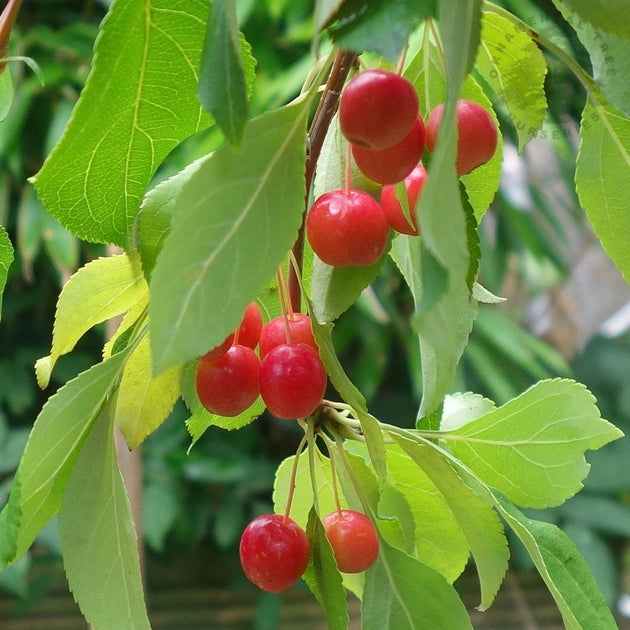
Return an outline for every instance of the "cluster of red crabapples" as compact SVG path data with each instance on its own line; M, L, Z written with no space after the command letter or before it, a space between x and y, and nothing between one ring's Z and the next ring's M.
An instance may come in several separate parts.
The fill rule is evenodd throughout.
M263 326L263 317L256 302L252 302L246 309L239 327L220 344L198 359L195 377L197 395L203 406L212 413L227 417L236 416L248 409L260 395L270 413L281 419L303 418L312 414L321 402L327 383L327 377L312 331L310 317L301 313L292 313L272 319Z
M264 514L251 521L242 534L239 547L239 553L243 571L250 581L263 590L270 592L280 592L287 589L299 580L306 570L311 550L311 543L305 531L294 521L286 515L274 514ZM331 547L338 569L345 573L359 573L369 568L376 560L379 549L378 535L372 521L363 513L351 510L338 509L327 515L322 521L325 533Z
M390 227L400 233L415 235L420 234L414 210L427 178L427 171L420 161L425 148L432 154L435 146L444 109L444 104L437 105L427 117L426 124L419 112L418 98L414 86L399 74L381 70L368 70L357 75L348 83L341 96L339 108L339 123L341 131L348 142L354 162L366 177L382 186L379 202L366 191L348 186L344 189L328 191L317 198L308 212L306 226L307 236L313 250L322 261L333 266L369 266L379 259L386 247ZM497 147L497 130L491 115L477 103L461 99L456 106L458 136L456 170L458 175L466 174L490 160ZM407 208L403 208L397 196L396 185L404 181L407 198Z

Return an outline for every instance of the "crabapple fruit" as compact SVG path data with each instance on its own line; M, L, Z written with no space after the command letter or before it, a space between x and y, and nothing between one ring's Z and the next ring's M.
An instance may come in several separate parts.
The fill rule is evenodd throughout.
M382 149L390 147L402 140L410 131L418 114L418 98L414 87L409 81L397 74L387 71L375 69L363 72L357 75L347 84L340 98L339 111L339 122L342 133L353 144L370 149Z
M351 510L338 510L327 515L322 521L326 535L333 551L339 570L345 573L359 573L369 568L375 561L378 555L379 543L375 527L369 517L362 513Z
M326 389L327 375L317 352L311 346L304 343L282 344L275 347L262 359L259 376L260 392L269 412L278 418L285 419L303 418L313 413L320 403Z
M313 250L322 261L330 265L339 266L369 266L378 260L382 254L387 243L389 226L382 208L368 193L357 189L353 189L347 192L343 190L335 190L324 193L315 200L307 216L306 223L307 236Z
M283 515L275 514L266 514L257 517L247 525L241 536L239 547L239 556L244 573L251 582L263 590L274 593L284 591L297 582L306 570L310 553L310 542L304 530L293 520Z
M380 204L391 227L400 233L411 235L418 235L419 231L416 214L416 205L426 181L427 175L427 171L423 165L418 164L404 180L409 211L409 219L405 215L401 204L396 195L396 185L390 185L384 186L381 192Z
M425 142L425 128L422 119L418 117L410 131L405 137L393 146L379 150L371 150L355 145L351 147L353 157L360 171L368 178L383 185L393 184L403 180L413 169L418 163L424 150Z
M231 346L226 353L215 359L207 359L202 357L198 362L195 376L195 384L198 397L203 406L210 412L227 417L232 417L240 414L253 404L260 392L259 383L260 360L252 348L237 344Z
M456 113L458 134L457 149L456 170L458 175L466 174L489 161L496 151L498 139L497 127L489 112L477 103L469 100L461 99L456 104ZM431 112L427 120L426 131L427 149L432 153L436 144L445 104L439 104Z
M274 318L264 325L260 334L259 351L261 359L265 357L273 348L281 344L292 343L305 343L311 346L319 352L318 347L315 342L312 330L310 317L305 314L297 312L287 314L286 319L282 316ZM287 338L287 326L289 330L289 338Z
M263 325L263 317L257 302L251 302L245 310L242 320L235 334L238 343L249 347L255 349L259 342L261 332Z

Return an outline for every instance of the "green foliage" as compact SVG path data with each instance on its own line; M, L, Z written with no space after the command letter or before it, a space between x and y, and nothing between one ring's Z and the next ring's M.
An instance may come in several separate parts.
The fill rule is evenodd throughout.
M360 597L363 628L472 628L469 616L453 585L471 554L480 580L480 610L490 607L508 568L507 528L520 539L554 596L568 628L614 628L612 616L574 542L556 526L527 518L515 506L543 508L563 504L565 517L583 521L589 506L571 502L589 470L584 454L622 437L621 431L602 419L590 390L570 379L546 379L548 372L567 368L554 352L507 327L499 315L479 316L479 329L489 347L518 348L505 358L515 370L542 380L525 391L494 373L498 402L469 393L450 396L464 351L479 367L487 363L488 347L469 339L480 301L499 301L477 283L486 247L477 229L499 186L503 141L491 162L459 180L454 169L457 148L456 101L463 97L478 101L510 130L520 150L545 124L547 62L538 45L554 53L586 88L575 189L602 244L627 278L629 265L625 244L629 125L622 82L602 78L606 61L593 40L607 37L618 58L627 57L627 40L610 13L574 0L562 6L568 24L576 15L590 25L575 28L594 61L592 78L568 52L496 5L479 1L373 2L365 12L354 2L317 2L307 33L288 38L316 51L338 46L362 53L365 65L399 66L417 90L423 114L442 101L446 111L434 153L424 157L430 174L417 208L421 237L392 236L391 250L369 269L332 269L293 245L301 234L305 206L314 195L345 185L347 148L332 114L345 76L331 74L331 85L321 87L333 57L306 58L280 76L283 85L260 88L254 73L256 48L240 34L236 2L201 2L113 3L101 26L90 73L64 132L32 181L46 210L80 239L120 245L125 252L87 262L66 282L57 303L50 354L36 363L38 382L47 387L62 363L91 330L122 315L98 362L59 388L44 405L32 429L0 519L0 566L15 565L18 585L27 548L57 512L67 579L85 619L98 630L148 626L129 502L114 455L113 429L116 422L131 449L147 440L146 539L154 550L166 549L175 533L191 544L203 535L192 521L180 525L184 484L237 487L210 517L207 496L195 505L221 547L235 544L249 509L248 499L267 488L272 475L255 456L258 439L230 451L219 436L222 429L249 436L264 422L262 400L232 419L209 414L201 405L194 389L195 360L234 331L246 306L257 298L268 316L289 308L282 279L287 261L302 277L291 286L313 318L313 332L338 403L326 399L312 416L295 424L307 432L297 454L281 463L275 474L274 510L289 514L308 531L314 548L304 579L321 604L330 628L347 626L346 588ZM341 360L332 334L356 303L374 316L380 305L411 352L407 362L418 383L419 408L393 425L380 421ZM377 562L362 575L341 575L324 533L320 518L342 505L368 513L378 532L381 545ZM20 195L19 249L28 266L34 264L45 230L41 209L26 192ZM49 252L62 271L78 263L77 242L59 227ZM387 261L393 258L409 299L404 317L395 300L376 305L393 267ZM164 444L152 435L172 415L188 429L195 448L189 451L166 422ZM0 234L0 288L5 285L14 251L4 228ZM182 169L154 177L172 149L181 150ZM303 4L278 3L274 8L290 23ZM627 514L599 502L599 509L627 526ZM354 169L349 180L378 194ZM6 147L15 142L20 126L13 123ZM320 90L333 104L316 108ZM519 224L515 232L533 241L537 238ZM240 15L259 17L254 2ZM408 64L397 57L409 45ZM27 104L8 113L24 116ZM551 248L538 250L552 260Z

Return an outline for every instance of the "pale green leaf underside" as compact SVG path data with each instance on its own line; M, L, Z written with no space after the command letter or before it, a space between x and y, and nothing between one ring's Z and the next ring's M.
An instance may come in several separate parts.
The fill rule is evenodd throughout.
M0 514L0 567L17 559L24 554L39 532L58 511L63 491L77 456L96 418L117 384L125 362L133 346L94 366L63 386L58 392L49 398L35 422L18 469L8 503Z
M133 221L148 183L162 160L179 142L209 123L197 99L198 70L209 7L205 0L127 0L114 4L103 23L96 46L93 68L65 133L34 180L39 195L48 211L76 235L86 240L129 246L132 234Z
M604 31L608 31L625 38L630 38L630 16L626 0L554 0L554 4L562 11L566 5L583 20Z
M299 102L265 114L247 124L239 152L226 145L203 161L182 188L173 208L172 229L166 238L151 278L150 316L154 363L157 372L177 363L182 363L199 356L222 341L238 324L246 307L268 284L296 238L304 206L304 175L306 128L309 101L304 99Z
M37 362L36 368L39 386L44 388L48 385L51 373L59 357L71 351L82 336L94 326L106 321L127 311L139 302L146 299L147 289L137 252L132 252L93 260L73 274L62 290L56 308L51 355Z
M628 200L630 196L630 120L622 115L611 107L600 102L597 107L590 98L583 112L581 127L581 142L575 178L578 197L605 250L627 281L630 282L630 253L625 236L630 234L630 212L628 212Z
M490 486L498 489L517 505L540 508L558 505L578 491L589 469L583 454L588 449L597 449L609 442L622 436L621 431L601 418L593 396L583 385L570 380L556 379L537 383L521 395L493 411L454 430L443 434L452 452Z
M573 543L561 529L549 523L532 520L526 517L509 502L497 495L492 495L495 505L509 525L525 546L554 599L562 615L567 630L614 630L618 627L587 564Z
M481 43L475 64L485 81L492 87L500 102L505 106L516 129L519 140L519 150L523 149L525 143L533 137L541 127L547 107L544 89L544 84L546 73L546 64L542 53L532 39L506 18L490 12L484 12L482 20Z
M59 528L65 571L70 589L83 614L92 627L99 630L118 630L125 628L137 630L150 629L142 587L136 535L128 497L118 465L114 443L113 424L109 410L105 410L97 420L82 447L65 487L59 515Z

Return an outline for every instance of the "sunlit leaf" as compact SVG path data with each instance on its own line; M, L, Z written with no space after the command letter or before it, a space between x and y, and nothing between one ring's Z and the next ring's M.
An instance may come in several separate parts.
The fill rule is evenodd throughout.
M36 367L39 386L43 388L47 386L53 368L59 357L71 351L79 339L94 326L125 312L146 297L147 288L141 268L139 258L136 252L132 251L130 253L95 259L77 271L65 285L58 299L53 330L53 338L50 356L39 361Z
M86 240L130 246L133 222L147 185L164 157L182 140L208 124L197 98L198 70L209 7L205 0L156 0L149 5L143 0L115 2L103 23L97 42L92 70L65 133L34 179L38 193L48 211L73 233Z
M444 434L453 453L489 485L498 489L517 505L541 508L560 504L580 489L589 467L584 457L586 449L596 449L624 435L620 430L601 418L593 396L583 385L565 379L554 379L538 383L516 398L477 419Z
M100 630L118 630L123 627L141 630L150 628L144 599L136 534L127 492L118 466L110 410L105 410L97 420L82 447L66 484L60 509L58 526L63 554L64 567L70 589L88 623Z
M166 238L151 278L150 317L155 372L199 356L222 341L238 324L246 307L268 284L296 238L304 207L304 174L306 127L309 101L304 99L299 102L265 114L248 123L239 153L226 145L205 159L183 186L173 208L172 229Z
M489 12L484 12L482 19L481 42L475 64L484 79L493 89L501 105L505 107L516 130L519 140L519 151L535 135L542 125L547 106L544 89L544 83L547 69L543 54L531 38L510 21L502 16Z

